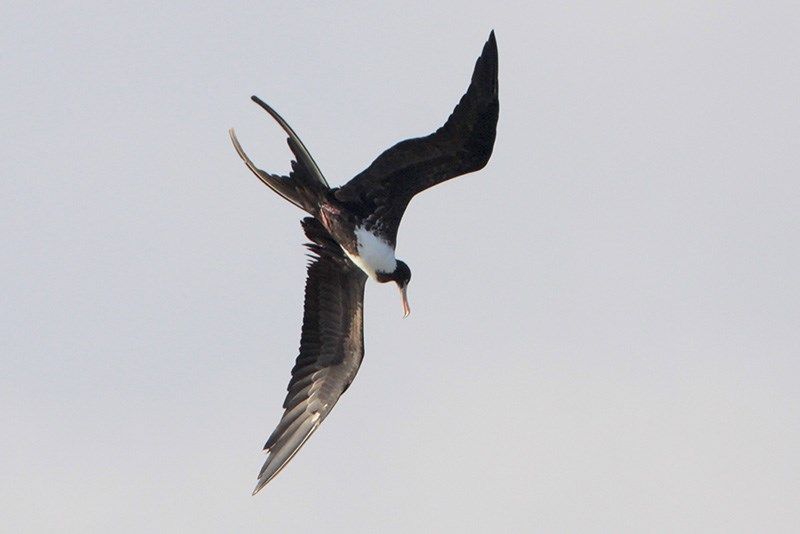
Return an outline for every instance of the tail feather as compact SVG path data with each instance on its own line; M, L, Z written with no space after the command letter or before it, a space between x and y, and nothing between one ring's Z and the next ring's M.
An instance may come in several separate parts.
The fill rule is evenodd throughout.
M244 161L246 165L262 182L282 197L301 209L305 209L289 177L270 174L258 168L249 158L241 146L237 138L233 129L229 129L229 135L240 158Z
M329 185L305 146L295 132L281 116L272 108L255 95L250 98L271 115L275 119L288 135L288 144L300 163L309 171L309 177L317 181L328 189Z
M266 185L282 197L298 207L313 215L317 213L319 206L324 200L330 188L305 146L293 130L273 109L253 95L252 99L263 108L275 119L288 135L287 142L296 159L291 163L292 169L288 177L268 173L258 168L247 156L237 138L233 129L229 129L229 134L237 152L248 168Z

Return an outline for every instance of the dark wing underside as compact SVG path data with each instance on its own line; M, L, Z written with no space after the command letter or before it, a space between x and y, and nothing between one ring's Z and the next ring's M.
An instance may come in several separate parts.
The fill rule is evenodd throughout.
M306 246L314 253L308 268L305 295L304 315L299 355L292 371L287 396L283 405L285 412L277 427L264 445L269 455L259 475L254 494L278 474L321 423L353 380L363 358L363 295L367 276L347 258L316 219L307 218L302 221L305 233L312 242Z
M451 178L481 169L488 161L493 149L499 110L497 73L498 69L497 47L493 31L475 65L469 88L444 125L431 135L403 141L386 150L367 168L335 193L340 201L363 207L367 212L365 227L382 234L394 244L402 215L411 199L415 194Z

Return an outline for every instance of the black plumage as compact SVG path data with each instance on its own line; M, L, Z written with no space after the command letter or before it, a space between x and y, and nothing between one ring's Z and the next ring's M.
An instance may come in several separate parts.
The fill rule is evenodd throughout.
M481 169L487 164L493 150L499 109L497 71L498 67L496 41L492 32L474 69L470 86L444 125L431 135L400 142L385 151L367 168L333 193L336 199L348 205L359 204L366 228L386 237L394 245L403 213L414 195L451 178Z
M394 257L398 229L405 209L414 195L445 180L481 169L488 162L494 146L499 108L497 74L498 64L495 37L492 31L475 66L469 88L444 125L428 136L402 141L384 152L366 169L340 188L330 188L309 152L294 131L276 111L255 96L253 100L269 113L287 133L289 146L296 158L289 176L270 174L256 167L245 153L232 130L230 134L237 152L250 170L265 184L281 196L312 215L302 221L312 255L306 282L304 314L299 356L293 369L281 420L265 445L269 455L260 473L254 494L279 473L324 419L353 380L363 357L363 297L366 280L370 276L379 282L395 282L401 290L405 315L409 312L405 291L412 275L407 265Z
M277 427L268 439L264 448L269 451L269 456L259 475L259 481L253 493L258 491L281 470L324 419L353 380L363 358L363 296L367 276L346 257L339 246L316 219L307 216L302 222L304 230L311 243L306 245L313 254L308 269L305 293L304 314L299 354L292 372L287 395L283 405L285 412Z

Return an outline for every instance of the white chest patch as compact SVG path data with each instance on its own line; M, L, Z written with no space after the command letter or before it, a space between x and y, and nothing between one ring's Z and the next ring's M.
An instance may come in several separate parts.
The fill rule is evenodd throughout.
M357 227L354 232L357 240L358 255L352 255L346 251L347 256L361 269L372 278L376 278L376 272L390 273L395 270L397 263L395 257L395 251L387 242L362 227Z

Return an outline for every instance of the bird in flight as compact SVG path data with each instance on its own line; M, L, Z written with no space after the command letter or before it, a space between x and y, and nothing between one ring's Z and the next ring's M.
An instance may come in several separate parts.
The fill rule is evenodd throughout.
M306 245L312 254L307 271L303 321L299 354L292 370L282 418L264 446L268 456L259 474L254 495L280 472L319 426L354 379L363 358L363 294L368 277L380 283L394 282L400 290L405 318L410 312L406 291L411 277L410 268L395 256L396 237L403 213L414 195L451 178L479 170L487 164L493 149L499 110L497 45L492 31L476 63L468 89L443 126L428 136L402 141L380 154L370 166L341 187L331 188L299 137L279 114L255 95L251 98L276 120L288 136L288 144L295 157L288 176L272 174L259 169L244 152L232 128L229 133L235 149L248 168L269 188L312 216L302 219L303 230L311 242Z

